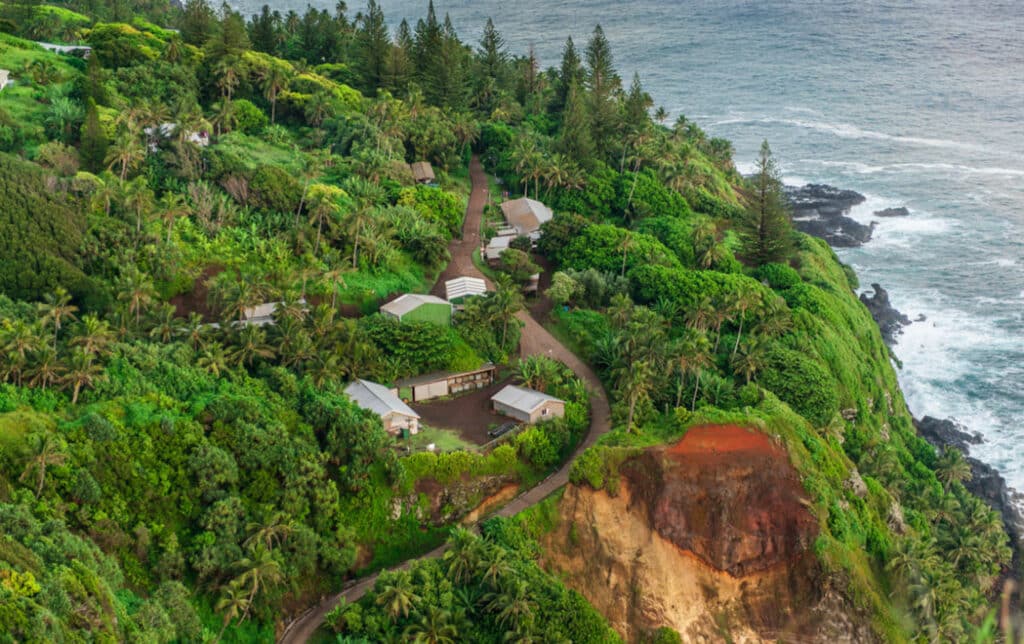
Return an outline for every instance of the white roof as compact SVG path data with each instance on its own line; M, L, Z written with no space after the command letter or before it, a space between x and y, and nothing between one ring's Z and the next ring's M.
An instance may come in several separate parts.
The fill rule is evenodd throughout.
M358 379L346 386L345 393L361 408L374 412L381 417L389 413L397 413L417 419L421 417L403 402L385 386L369 381Z
M277 308L283 302L269 302L246 308L243 313L244 319L249 320L260 318L265 318L272 317Z
M501 203L501 208L508 223L516 228L520 235L526 235L538 231L542 224L552 219L553 214L550 208L538 201L525 197Z
M557 398L531 389L512 385L507 385L492 397L492 401L499 403L520 411L531 413L545 403L550 401L559 402L565 402Z
M502 253L509 248L510 242L518 235L503 235L494 237L487 243L484 253L487 260L499 258Z
M486 292L486 284L484 280L480 278L466 276L462 276L446 281L445 286L446 297L449 301L455 299L468 296L480 295Z
M405 294L388 303L381 306L380 311L394 316L399 318L427 303L442 304L451 306L449 302L436 296L423 294Z

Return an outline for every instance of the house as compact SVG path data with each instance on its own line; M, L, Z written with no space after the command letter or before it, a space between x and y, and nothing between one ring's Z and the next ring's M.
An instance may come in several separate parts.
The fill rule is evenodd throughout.
M156 126L148 127L143 130L147 138L149 152L154 153L158 151L160 141L168 139L172 137L176 131L178 126L174 123L166 122ZM206 147L211 143L208 131L193 131L188 133L187 140L192 143L200 147Z
M491 398L494 411L528 424L564 417L565 405L564 401L540 392L530 389L513 385L507 385Z
M473 277L463 276L454 278L445 282L445 296L448 301L454 303L468 297L483 295L487 290L486 283L483 279Z
M435 182L435 175L431 165L429 162L421 161L410 164L410 168L416 183L423 184L431 184Z
M88 59L91 53L91 47L87 46L73 45L62 45L40 41L35 41L35 43L44 49L55 53L76 56L84 59Z
M479 369L460 373L444 372L438 372L397 381L392 391L402 399L414 402L420 402L434 398L476 390L489 386L494 382L496 375L496 367L489 363Z
M486 246L483 250L483 255L486 261L491 264L496 264L504 251L508 249L512 240L519 236L516 234L511 235L500 235L491 238Z
M283 304L283 302L269 302L250 307L244 309L242 317L241 324L246 325L251 325L262 326L274 323L273 315L279 305Z
M451 303L436 296L420 294L405 294L392 301L380 306L380 312L386 316L392 317L400 321L420 321L429 322L441 325L450 325L453 307Z
M516 229L519 235L529 236L535 240L539 235L540 229L542 224L552 219L553 215L552 210L539 201L525 197L501 203L501 208L506 220L510 226Z
M398 435L407 431L410 435L418 433L420 416L403 402L389 389L383 385L359 379L346 386L345 392L356 405L380 416L385 430L392 435Z
M10 71L5 69L0 69L0 92L8 85L13 84L13 81L10 80Z

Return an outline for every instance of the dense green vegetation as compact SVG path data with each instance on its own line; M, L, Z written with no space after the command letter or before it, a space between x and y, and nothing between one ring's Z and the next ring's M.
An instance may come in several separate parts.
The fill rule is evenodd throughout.
M351 18L345 10L280 14L268 7L248 18L204 2L74 0L59 7L33 1L0 4L0 66L16 83L0 92L0 238L0 374L0 641L268 639L284 616L357 574L394 564L443 543L451 524L483 499L482 480L533 484L569 456L587 428L587 392L566 367L535 356L516 362L524 284L539 267L524 238L497 265L495 292L469 300L448 324L396 322L374 313L384 297L429 289L449 259L448 243L460 232L468 189L465 164L474 151L504 184L549 204L556 213L534 250L553 266L551 324L598 372L612 397L616 429L574 465L573 480L604 488L633 448L676 438L697 421L724 420L766 427L786 440L823 527L817 553L885 639L961 639L975 634L992 584L1009 557L999 518L964 490L965 464L952 452L939 456L914 433L877 328L852 293L851 275L824 243L792 232L767 143L755 179L738 176L729 142L712 138L683 116L670 125L636 78L625 88L600 26L581 49L568 40L559 67L541 70L532 56L512 56L490 22L470 45L429 5L424 19L390 33L376 1ZM448 558L381 576L368 598L334 612L333 626L351 639L603 641L616 639L592 608L536 566L536 545L516 522L496 521L479 538L456 531ZM342 391L355 376L386 382L431 371L473 369L485 361L511 363L521 381L567 400L565 419L525 430L490 451L403 454L375 416L356 407ZM48 53L31 39L89 45L89 59ZM244 324L251 307L276 301L272 325ZM408 163L431 161L437 182L415 184ZM436 509L438 490L462 490L462 506ZM859 495L847 485L856 467L868 491Z

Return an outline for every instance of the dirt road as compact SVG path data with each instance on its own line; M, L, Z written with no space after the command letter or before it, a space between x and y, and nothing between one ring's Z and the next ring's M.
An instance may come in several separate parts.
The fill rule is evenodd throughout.
M570 466L577 456L611 428L611 412L606 394L594 371L563 345L525 310L516 316L524 323L519 351L522 356L541 354L561 361L570 367L587 385L590 401L591 422L588 434L570 459L558 470L533 488L521 494L497 512L497 516L510 517L536 504L567 483ZM470 163L471 191L461 239L452 241L449 247L452 259L440 276L432 291L435 295L444 296L444 281L459 276L481 277L487 281L489 288L494 287L472 262L472 252L480 247L480 230L483 208L488 199L488 181L478 157L474 155ZM326 614L336 606L341 598L353 602L364 596L373 586L377 577L377 573L351 582L339 593L329 597L290 624L278 642L282 644L297 644L306 642L324 621ZM425 559L441 557L448 548L444 545L418 558ZM392 570L406 569L413 560L407 560Z

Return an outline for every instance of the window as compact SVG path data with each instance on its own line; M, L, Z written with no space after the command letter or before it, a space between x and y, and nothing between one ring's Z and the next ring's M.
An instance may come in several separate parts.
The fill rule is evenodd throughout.
M541 414L543 416L547 416L549 412L549 409L545 407L545 408L542 409Z

